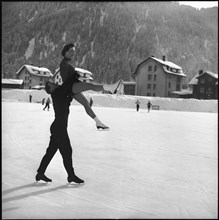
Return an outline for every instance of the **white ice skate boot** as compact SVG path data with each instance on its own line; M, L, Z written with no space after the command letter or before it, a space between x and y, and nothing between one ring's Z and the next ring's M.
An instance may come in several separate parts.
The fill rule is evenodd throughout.
M115 94L119 86L120 82L119 80L117 83L109 85L108 84L104 84L103 87L105 91L108 91L112 93L113 94Z

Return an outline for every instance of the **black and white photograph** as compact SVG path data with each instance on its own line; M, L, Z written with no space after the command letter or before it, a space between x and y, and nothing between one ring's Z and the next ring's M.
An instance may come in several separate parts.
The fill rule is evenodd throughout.
M2 148L2 219L218 219L218 1L43 1L2 1Z

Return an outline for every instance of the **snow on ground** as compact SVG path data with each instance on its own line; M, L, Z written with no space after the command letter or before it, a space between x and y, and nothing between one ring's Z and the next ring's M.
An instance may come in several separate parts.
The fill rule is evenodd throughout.
M97 131L94 122L86 114L82 106L71 104L68 131L73 149L73 161L77 176L85 180L85 184L68 186L67 177L59 151L55 156L48 167L46 175L52 179L53 183L36 183L34 179L36 171L49 143L49 128L54 118L54 110L42 111L42 105L38 103L10 102L2 101L2 219L9 219L13 218L20 219L77 219L84 218L88 219L101 218L148 218L153 219L164 218L185 218L189 219L206 218L218 218L217 208L218 202L218 178L217 113L200 112L158 111L154 110L149 113L143 108L138 112L133 108L115 108L94 106L93 109L101 120L110 127L110 131Z
M135 108L135 103L138 99L140 102L140 108L146 109L146 105L149 100L154 105L158 105L161 110L187 111L192 112L207 112L218 113L218 100L208 100L186 99L169 98L151 97L138 96L124 95L117 95L103 94L90 91L84 93L88 100L91 96L94 101L94 106L112 107L121 108ZM44 90L33 90L15 89L7 90L3 89L2 92L2 100L12 101L29 102L29 96L31 93L33 102L41 102L43 98L50 97ZM72 104L77 105L78 103L73 100Z

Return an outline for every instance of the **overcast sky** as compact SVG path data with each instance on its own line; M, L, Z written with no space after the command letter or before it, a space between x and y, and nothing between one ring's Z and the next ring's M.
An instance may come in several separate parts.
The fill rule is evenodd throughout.
M218 1L179 1L179 4L184 5L189 5L196 8L200 9L203 8L207 8L217 6L218 8Z

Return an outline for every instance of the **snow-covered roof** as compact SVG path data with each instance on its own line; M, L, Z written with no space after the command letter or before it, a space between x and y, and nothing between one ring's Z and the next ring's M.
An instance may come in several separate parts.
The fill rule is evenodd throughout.
M122 80L122 83L126 85L135 85L136 83L137 82L125 81Z
M75 70L81 73L88 73L89 75L93 75L91 72L85 69L79 68L80 67L75 67ZM56 69L56 70L53 76L54 77L60 72L60 68Z
M44 89L45 87L45 85L36 85L31 88L33 89Z
M186 76L183 72L181 67L177 65L172 62L168 61L164 61L158 58L152 57L151 58L155 60L164 66L163 67L163 68L166 73L177 75L186 77ZM177 73L168 69L168 67L174 69L178 70L179 72Z
M2 79L2 84L13 84L22 85L23 81L24 80L16 79Z
M211 76L216 79L218 79L218 74L213 73L209 71L206 71L201 74L197 73L189 82L188 84L191 85L197 85L198 83L198 79L199 77L205 75L203 74L207 74Z
M87 74L91 75L93 74L89 71L88 70L76 67L75 66L75 70L82 73L89 73Z
M212 73L214 72L206 71L201 74L196 77L198 78L204 75L205 74L207 74L211 76L216 79L218 79L218 74Z
M173 63L174 62L166 61L162 60L158 58L156 58L153 56L150 57L138 64L138 65L134 73L135 74L136 74L138 69L140 65L147 61L148 59L152 59L161 64L163 68L164 72L171 74L177 75L179 76L186 77L186 76L183 72L181 67ZM177 72L172 71L174 70L177 70Z
M48 77L53 76L50 70L44 67L38 67L30 65L26 65L28 64L24 65L15 73L18 74L19 74L23 68L25 68L32 74L36 75L40 75Z
M176 94L183 95L192 94L192 91L190 90L184 89L186 90L176 91L171 92L172 94Z
M197 76L200 74L196 74L189 82L188 84L191 85L197 85L198 83L198 81Z
M152 57L151 58L164 65L166 65L170 67L171 68L173 68L181 70L182 68L179 66L169 61L164 61L158 58Z

